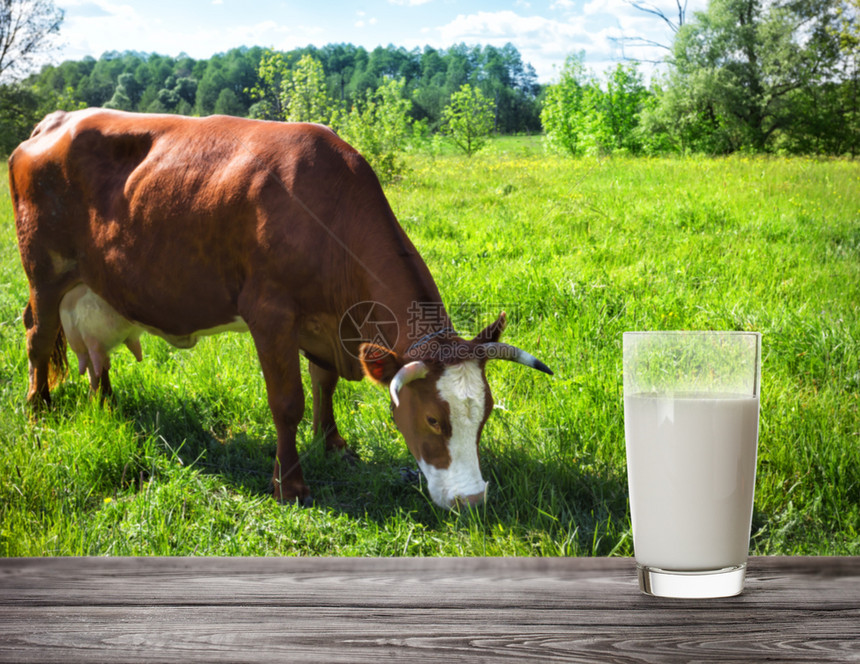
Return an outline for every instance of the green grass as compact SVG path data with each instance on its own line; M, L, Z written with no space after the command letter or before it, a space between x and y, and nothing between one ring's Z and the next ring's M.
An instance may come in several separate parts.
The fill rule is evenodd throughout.
M752 552L758 554L860 554L860 319L860 165L853 162L762 158L573 160L542 155L537 137L499 140L474 158L409 156L410 175L386 189L395 212L428 263L462 334L472 334L505 309L511 321L505 338L540 357L557 373L553 378L509 363L490 363L487 374L498 406L482 434L482 470L491 484L488 502L472 514L435 509L421 486L403 481L400 468L416 466L390 419L386 394L367 382L339 384L335 411L343 434L361 457L356 466L325 455L306 421L298 432L304 470L317 502L310 508L279 506L267 496L276 437L250 337L233 334L205 339L191 351L176 351L155 337L144 336L144 363L137 364L124 348L113 356L115 401L103 407L89 397L85 379L74 376L56 390L54 409L35 420L26 410L27 365L20 315L28 292L17 253L8 190L0 189L0 555L631 555L621 400L621 333L633 329L741 329L762 331L764 356L759 458Z

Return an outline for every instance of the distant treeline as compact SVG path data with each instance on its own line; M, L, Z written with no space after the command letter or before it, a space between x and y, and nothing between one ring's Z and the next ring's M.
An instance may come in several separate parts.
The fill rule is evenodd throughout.
M623 63L598 75L586 69L584 52L569 55L552 85L539 85L534 70L511 43L503 47L455 45L445 49L378 47L370 51L347 43L277 52L259 47L234 49L207 59L118 51L47 67L17 84L0 86L0 153L10 152L48 111L96 106L136 111L198 115L221 114L279 120L290 118L330 123L364 153L389 160L406 145L438 145L435 139L451 131L446 124L453 100L465 87L492 111L492 133L544 132L548 148L575 155L625 152L633 154L727 154L737 152L799 154L856 155L860 150L860 0L797 0L775 3L764 0L709 0L707 9L678 24L662 75L647 83L637 63ZM362 128L377 125L380 131L361 138ZM477 106L458 113L475 113Z
M127 110L197 115L224 114L255 117L255 88L258 84L260 62L269 51L260 47L234 49L200 61L184 55L174 57L138 52L107 52L98 59L90 58L48 66L19 84L0 90L0 152L7 152L30 132L32 121L53 110L95 106L105 106ZM310 46L283 53L287 65L294 65L307 53L323 65L329 98L342 101L346 108L390 79L405 79L404 93L412 100L411 116L416 120L425 120L431 131L437 129L451 94L467 83L479 88L494 104L496 133L541 132L539 94L541 90L533 67L523 62L518 50L512 45L502 47L457 45L447 49L412 49L390 46L370 50L349 44L333 44L318 48Z

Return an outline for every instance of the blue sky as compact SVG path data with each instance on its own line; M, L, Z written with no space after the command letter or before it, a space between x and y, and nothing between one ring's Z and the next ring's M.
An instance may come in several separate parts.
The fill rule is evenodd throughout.
M174 56L184 52L195 58L206 58L234 47L258 45L286 50L301 46L345 42L371 48L392 44L410 49L427 45L442 49L457 43L503 45L509 41L517 47L525 61L533 65L541 82L550 82L568 54L584 50L589 67L599 73L624 56L650 59L660 55L660 49L621 49L611 37L639 36L667 44L672 34L659 19L635 10L628 0L391 0L321 1L306 0L54 0L67 12L61 35L60 59L78 59L86 55L98 57L107 50L137 50ZM677 15L676 0L654 0L654 4L671 16ZM687 15L704 8L705 0L688 0Z

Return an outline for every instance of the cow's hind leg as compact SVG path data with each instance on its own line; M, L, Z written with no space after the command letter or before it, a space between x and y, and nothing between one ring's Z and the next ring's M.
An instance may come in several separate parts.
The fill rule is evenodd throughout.
M333 411L333 396L339 377L337 373L323 368L311 361L309 361L309 372L312 380L313 400L313 430L316 436L322 434L325 444L326 451L340 453L346 461L355 462L359 456L348 447L346 442L340 433L336 424Z
M104 403L107 398L112 397L113 394L109 376L109 367L102 368L101 373L97 374L95 370L90 367L87 371L90 387L91 395L98 396L100 403Z
M89 359L87 370L91 391L93 395L98 395L101 403L103 403L106 397L112 396L112 389L109 376L110 367L109 352L102 342L95 339L90 338L86 340L87 351Z
M347 446L346 442L339 432L334 418L333 407L333 394L339 378L338 373L324 369L312 361L309 361L309 372L311 377L313 394L313 430L316 436L320 434L324 437L326 452L334 451L342 453L348 459L354 459L356 455Z
M60 297L45 296L41 291L37 294L32 288L30 298L23 314L23 320L26 330L26 340L29 365L29 385L27 401L34 408L50 405L50 389L63 379L67 372L66 342L60 322L59 307Z

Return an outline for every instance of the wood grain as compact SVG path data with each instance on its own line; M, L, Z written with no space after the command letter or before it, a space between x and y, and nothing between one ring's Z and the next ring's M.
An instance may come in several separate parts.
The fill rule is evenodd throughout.
M718 600L662 600L640 594L631 559L366 559L57 558L0 560L0 662L279 662L482 661L647 662L700 661L860 662L860 558L752 558L744 595Z

